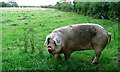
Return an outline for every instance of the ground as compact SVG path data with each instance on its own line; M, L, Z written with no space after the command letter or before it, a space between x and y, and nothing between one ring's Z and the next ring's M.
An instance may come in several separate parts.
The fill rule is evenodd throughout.
M118 55L118 22L111 20L94 19L94 18L77 14L73 12L64 12L53 9L30 8L5 8L3 9L4 8L0 9L2 14L1 14L0 18L1 18L0 22L0 26L2 24L2 70L117 70L118 68L118 63L117 59ZM112 33L112 39L110 43L111 44L108 44L102 53L101 58L100 56L99 64L95 65L92 65L91 63L95 56L94 51L90 50L86 51L78 51L73 53L68 61L65 61L63 55L62 56L62 60L57 60L55 57L49 58L49 53L48 53L44 44L44 42L47 34L48 35L53 29L68 25L83 23L87 23L86 22L99 24L104 27L107 31ZM32 53L32 48L35 48L33 52Z

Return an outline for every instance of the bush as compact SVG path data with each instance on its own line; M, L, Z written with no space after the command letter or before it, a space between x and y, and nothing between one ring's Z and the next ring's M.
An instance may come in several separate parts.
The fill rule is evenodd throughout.
M55 8L63 11L73 11L79 14L88 15L88 16L92 16L99 19L108 19L106 20L111 19L112 19L120 21L120 2L75 2L74 0L73 4L66 2L62 2L64 3L57 2L57 5L56 3Z
M57 2L55 6L56 9L60 10L60 2Z
M64 11L68 11L69 13L69 11L73 11L73 5L70 3L66 2L60 3L59 2L55 5L57 9Z
M52 5L47 5L43 6L39 6L42 8L54 8L54 6Z
M112 2L114 3L109 3L109 13L108 11L109 18L115 19L119 21L120 21L120 2Z
M77 3L76 3L75 7L75 11L78 13L86 15L88 15L88 11L87 11L89 7L89 3L87 2L83 3L79 2Z

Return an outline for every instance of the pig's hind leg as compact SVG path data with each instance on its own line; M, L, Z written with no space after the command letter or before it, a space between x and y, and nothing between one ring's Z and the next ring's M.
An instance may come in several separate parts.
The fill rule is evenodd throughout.
M93 47L94 51L96 56L93 61L92 64L98 64L99 56L100 58L101 53L105 47L106 45L106 43L102 43L104 44L95 44Z
M93 61L92 60L92 64L98 64L98 61L100 56L103 49L102 49L99 47L96 48L98 49L95 49L94 53L95 51L95 57Z

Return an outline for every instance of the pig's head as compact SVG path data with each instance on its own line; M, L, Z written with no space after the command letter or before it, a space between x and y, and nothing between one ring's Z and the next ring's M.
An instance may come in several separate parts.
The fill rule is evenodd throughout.
M58 33L52 33L48 35L47 35L45 43L47 47L48 52L51 54L55 54L60 52L62 48L62 43L61 34L57 32Z

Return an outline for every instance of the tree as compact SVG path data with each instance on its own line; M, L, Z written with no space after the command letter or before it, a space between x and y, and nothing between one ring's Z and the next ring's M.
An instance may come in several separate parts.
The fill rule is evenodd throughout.
M7 3L3 2L0 2L0 7L18 7L18 4L15 2L11 2Z
M60 9L60 2L57 2L55 6L56 9Z
M15 2L10 2L8 3L12 6L10 7L18 7L18 4Z
M4 2L0 2L0 7L6 7L6 3Z
M12 6L8 3L6 3L6 7L10 7Z

